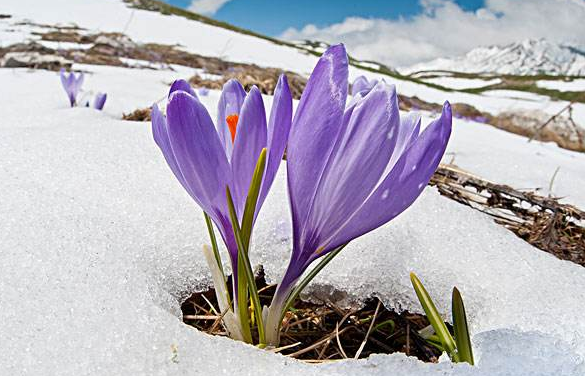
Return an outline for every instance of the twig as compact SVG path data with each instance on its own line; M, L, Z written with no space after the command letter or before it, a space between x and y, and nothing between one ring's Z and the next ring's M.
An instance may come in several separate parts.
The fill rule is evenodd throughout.
M538 127L536 129L532 136L528 139L528 143L534 140L537 136L539 136L541 131L549 124L553 121L564 112L571 108L571 106L575 103L573 102L569 102L569 104L562 109L551 117L544 123Z
M549 183L548 192L549 192L548 197L552 197L552 190L555 178L556 178L558 171L559 173L560 167L559 165L555 170L553 174Z
M216 320L221 317L217 315L184 315L183 317L184 319L195 320Z
M378 314L378 313L381 303L379 299L373 316L367 332L366 335L354 357L354 359L358 359L366 344L370 335L376 319Z
M319 347L321 345L332 339L337 335L340 335L353 327L347 327L336 333L334 332L329 334L329 335L307 347L296 352L288 355L289 356L294 358L299 356L314 349Z
M302 342L298 342L291 344L268 350L271 352L277 353L284 350L298 346Z
M340 351L344 358L347 359L348 357L345 352L341 344L341 342L339 336L339 322L337 322L336 325L336 329L335 331L337 344Z

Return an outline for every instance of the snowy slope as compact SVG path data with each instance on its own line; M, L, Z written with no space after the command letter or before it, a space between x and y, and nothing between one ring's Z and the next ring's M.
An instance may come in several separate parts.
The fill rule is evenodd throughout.
M45 25L77 25L85 29L80 32L123 32L137 42L174 45L178 43L187 51L206 56L220 57L225 60L248 63L284 69L304 75L309 75L318 58L301 49L282 45L219 27L187 19L176 15L166 15L156 12L130 8L121 0L48 0L41 2L34 0L2 0L1 12L12 16L12 18L0 19L0 45L4 46L26 40L38 40L39 36L33 32L46 32L47 29L29 24L21 25L22 21ZM459 92L447 92L435 89L422 84L406 80L402 80L352 66L350 70L350 81L361 75L373 78L384 79L396 85L399 92L405 95L414 96L431 103L441 104L446 100L470 104L480 110L496 114L516 108L526 110L537 109L546 113L554 114L566 106L568 102L547 100L542 102L524 101L513 98L486 98L482 95ZM584 107L575 112L585 112L585 105L577 104L573 107ZM575 119L579 125L585 123L585 117Z
M473 73L492 73L522 75L530 75L543 74L581 76L585 75L585 51L581 48L567 44L554 43L543 39L537 40L527 40L503 46L478 47L470 51L464 56L456 58L440 58L429 62L417 64L400 70L405 73L411 73L421 71L443 70Z

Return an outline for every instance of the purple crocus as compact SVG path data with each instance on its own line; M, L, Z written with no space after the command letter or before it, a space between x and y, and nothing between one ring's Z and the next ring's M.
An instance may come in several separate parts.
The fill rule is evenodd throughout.
M97 93L97 94L94 100L93 107L98 110L102 110L105 104L107 98L107 94L105 93Z
M261 94L255 86L247 94L239 81L231 80L224 85L218 106L218 119L215 127L209 114L193 90L185 80L174 81L169 92L166 118L155 104L152 109L152 126L154 138L172 171L181 184L190 195L212 219L219 229L230 255L234 279L236 281L238 251L231 224L226 198L226 186L230 186L237 215L241 222L249 187L257 160L263 148L267 148L266 165L257 205L256 215L268 193L282 159L290 130L292 114L292 98L285 75L279 78L268 123Z
M207 96L209 93L209 89L205 87L202 87L198 89L198 92L199 96Z
M67 75L65 69L61 67L60 73L60 77L62 85L67 95L70 102L71 107L74 107L76 103L76 99L84 80L84 75L82 71L76 78L75 73L72 72Z
M266 327L268 344L278 344L278 329L286 300L300 277L313 261L392 220L412 204L427 184L443 156L451 130L451 109L449 103L445 103L440 118L432 122L420 133L420 117L413 115L400 118L395 87L380 81L366 94L361 90L357 100L352 100L346 108L348 85L348 59L343 45L337 45L329 48L319 60L306 86L295 114L287 147L287 176L293 228L293 248L289 265L277 290L267 316Z
M351 86L351 96L355 96L360 93L363 95L367 94L370 90L374 88L378 82L376 79L368 80L364 75L357 77L353 82Z

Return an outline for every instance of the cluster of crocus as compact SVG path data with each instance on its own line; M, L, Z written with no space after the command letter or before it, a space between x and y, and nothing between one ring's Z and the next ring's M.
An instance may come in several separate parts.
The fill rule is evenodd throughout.
M66 93L70 103L71 107L73 107L80 104L77 99L84 81L84 76L83 71L76 76L73 72L67 74L63 67L60 71L60 77L62 85ZM97 93L94 99L93 104L93 108L98 110L102 110L105 104L107 98L107 94L103 93ZM87 103L81 105L84 107L89 107L89 101L83 101Z
M171 88L165 117L154 105L152 119L154 138L176 178L217 226L228 249L234 277L233 305L224 295L225 286L217 286L223 279L218 251L206 251L227 330L233 337L251 341L248 314L248 294L256 317L260 343L277 347L282 316L298 294L320 270L352 240L385 224L410 206L428 183L444 153L451 129L451 111L448 102L444 106L441 116L420 132L420 118L414 115L400 119L395 88L381 81L369 88L362 88L348 104L348 58L343 44L329 48L319 60L307 83L292 121L292 101L285 76L280 77L267 127L261 93L254 87L247 94L238 82L230 81L225 85L219 103L216 127L193 91L185 81L176 81ZM269 307L260 308L248 258L248 249L255 219L273 181L286 146L287 150L287 177L293 229L293 242L290 262ZM210 225L212 245L216 242ZM307 273L310 266L320 258L318 263Z

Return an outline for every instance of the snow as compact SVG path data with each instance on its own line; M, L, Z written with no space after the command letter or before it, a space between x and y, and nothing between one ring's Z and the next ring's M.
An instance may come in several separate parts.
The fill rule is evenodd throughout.
M183 325L178 317L180 299L210 283L200 246L207 242L202 214L173 177L152 140L149 124L119 121L118 111L164 97L173 72L107 67L82 66L88 73L86 88L111 90L104 112L81 108L68 109L56 73L18 69L0 69L4 119L0 126L0 192L4 192L0 205L4 220L0 230L0 263L3 277L0 282L2 332L0 374L120 375L127 374L251 374L258 368L263 374L354 375L508 375L510 370L521 375L576 375L585 372L585 323L575 319L585 308L585 269L535 249L482 214L440 196L428 188L414 206L390 224L352 243L316 280L311 289L314 298L326 293L340 304L350 304L369 296L378 296L387 306L421 312L407 276L410 271L418 273L444 313L448 309L451 286L457 285L463 293L468 312L478 364L475 368L447 363L428 365L400 354L314 367L223 338L214 338ZM542 143L526 144L525 139L473 123L456 122L450 150L458 151L455 161L466 168L487 154L501 158L476 165L481 174L490 170L495 181L505 175L527 184L543 166L543 161L577 169L584 165L579 155ZM286 265L291 239L283 169L259 217L255 234L252 261L265 265L269 280L276 281ZM557 186L578 191L579 181L562 180L559 172ZM201 100L213 110L219 92L213 91ZM515 160L518 166L506 172L510 160ZM26 89L35 84L35 96ZM582 171L567 176L584 177ZM533 161L540 152L543 160Z
M88 1L52 0L46 2L48 6L41 5L37 0L3 0L2 11L13 16L9 21L13 23L17 19L31 19L36 23L54 25L72 24L72 22L63 22L64 16L62 9L68 9L68 13L75 16L70 18L76 24L91 31L122 32L135 41L141 43L155 43L175 45L179 40L184 50L206 56L216 56L228 60L246 63L259 63L258 56L262 56L262 65L296 71L300 71L306 74L310 73L316 61L316 57L307 53L301 53L300 49L276 44L270 41L187 19L183 17L138 9L130 8L120 0L92 0ZM7 33L2 32L0 39Z
M575 79L571 81L551 80L541 80L536 82L536 86L543 88L562 91L585 91L585 79Z
M519 189L538 189L540 194L561 197L561 201L575 205L581 208L585 207L585 193L581 187L585 186L585 154L562 149L553 143L528 142L526 138L503 131L487 125L460 119L454 119L454 128L444 161L454 163L460 167L477 175L492 181L509 185ZM556 168L560 168L553 182L552 191L548 190Z
M54 41L38 40L37 43L48 48L59 50L85 49L90 49L94 44L82 43L67 42L59 41Z
M466 89L479 88L497 84L501 83L501 79L497 78L487 80L485 79L476 79L456 77L436 77L432 78L425 78L424 81L445 87L458 90L462 89Z
M518 99L540 103L545 102L549 99L547 96L537 94L529 92L514 90L489 90L483 92L484 97L485 96L497 98L503 98Z

